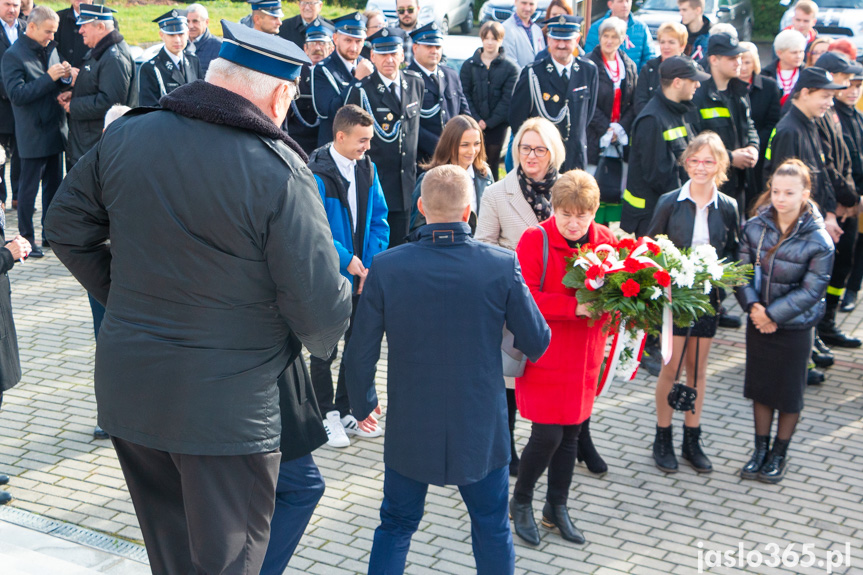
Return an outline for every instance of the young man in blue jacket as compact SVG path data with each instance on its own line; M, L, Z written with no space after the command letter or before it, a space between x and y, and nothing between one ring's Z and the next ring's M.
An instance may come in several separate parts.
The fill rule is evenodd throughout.
M310 159L309 167L315 176L329 222L339 259L341 274L353 282L353 311L350 325L345 335L345 346L351 337L354 313L373 257L388 247L389 240L388 211L376 167L367 155L374 132L373 119L366 111L355 105L346 105L336 113L333 123L333 142L314 151ZM337 355L337 348L328 359L311 356L310 367L312 381L328 437L328 444L334 447L347 447L350 443L347 433L363 437L379 437L382 431L377 427L369 431L360 429L351 411L345 383L345 363L341 363L334 399L331 366Z

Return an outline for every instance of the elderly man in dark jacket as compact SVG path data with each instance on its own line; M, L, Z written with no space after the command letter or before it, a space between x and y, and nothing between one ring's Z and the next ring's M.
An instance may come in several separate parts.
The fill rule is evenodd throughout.
M82 0L71 0L71 6L57 12L60 21L56 38L57 48L61 58L67 61L75 68L80 68L89 49L85 44L82 36L79 32L80 26L77 22L79 17ZM115 29L118 29L118 22L114 20Z
M281 130L305 56L288 41L222 20L226 36L219 59L212 61L208 81L184 85L162 99L162 112L140 108L110 125L100 142L73 167L54 200L46 220L47 234L59 258L106 310L96 349L95 386L100 425L112 438L140 523L154 573L259 573L268 542L280 456L281 418L290 424L296 409L280 413L277 380L299 353L298 339L313 355L327 357L345 330L351 309L349 283L339 274L338 261L314 178L305 165L305 153ZM190 174L187 160L205 158L199 144L207 141L208 169ZM320 420L308 419L312 432L321 432Z
M507 508L510 445L500 346L504 323L515 336L515 345L535 362L550 343L550 331L523 280L515 252L474 241L468 228L470 179L465 170L453 164L435 167L425 175L419 207L430 223L419 230L419 240L378 254L369 272L356 314L353 337L346 352L347 384L353 411L363 427L374 421L373 411L380 413L374 382L384 332L389 346L387 385L389 404L384 450L385 473L381 523L375 533L368 573L403 573L411 538L421 521L428 484L458 486L472 519L473 550L479 574L503 575L514 572L514 553Z
M211 61L218 57L223 39L214 35L209 31L209 17L207 9L202 4L196 3L190 5L186 8L189 32L189 40L200 63L201 71L200 77L204 78Z
M61 62L52 40L58 25L58 16L52 9L38 5L31 13L26 32L2 57L2 71L4 87L12 103L18 138L18 149L22 164L19 194L18 213L19 233L34 246L30 257L42 257L42 251L36 246L33 219L36 198L41 184L43 218L62 179L62 156L68 133L65 113L56 100L62 88L71 81L71 65L67 62Z
M106 112L115 104L134 106L138 103L134 83L135 65L129 48L122 36L115 28L112 13L116 11L103 5L81 4L78 22L86 46L90 48L79 71L72 91L62 93L58 100L69 115L69 142L67 148L67 166L71 168L101 138Z

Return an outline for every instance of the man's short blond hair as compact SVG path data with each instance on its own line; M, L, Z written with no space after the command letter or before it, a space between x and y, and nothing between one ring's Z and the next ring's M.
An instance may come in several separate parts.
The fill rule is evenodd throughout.
M811 0L799 0L795 6L795 11L798 10L809 16L817 15L818 11L818 7L816 3Z
M471 179L466 170L457 165L447 164L430 169L424 176L421 187L421 199L427 221L442 223L461 221L465 209L470 203L470 194L472 186Z

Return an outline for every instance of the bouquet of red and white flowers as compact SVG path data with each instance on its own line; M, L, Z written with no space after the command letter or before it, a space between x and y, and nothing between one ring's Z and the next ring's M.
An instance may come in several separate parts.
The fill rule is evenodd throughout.
M610 354L600 381L600 390L615 376L631 380L637 371L643 349L645 335L661 326L661 346L664 363L669 362L671 354L672 325L686 326L705 314L715 315L709 296L713 289L727 289L743 284L751 273L751 266L719 260L714 248L708 244L688 249L679 249L663 235L654 240L646 236L637 240L624 239L615 244L583 245L576 256L570 259L570 267L563 280L564 285L576 289L577 302L588 305L592 318L598 320L605 316L610 331L615 332Z

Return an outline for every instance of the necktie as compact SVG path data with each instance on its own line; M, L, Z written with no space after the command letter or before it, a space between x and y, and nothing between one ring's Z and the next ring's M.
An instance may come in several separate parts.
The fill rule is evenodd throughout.
M569 76L568 72L569 72L568 68L563 68L561 76L564 81L564 83L568 83Z
M182 77L183 76L185 78L183 63L183 61L182 59L177 62L177 67Z
M397 101L400 101L399 94L398 96L397 86L396 82L392 82L389 87L389 89L393 96Z

